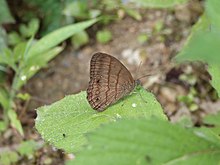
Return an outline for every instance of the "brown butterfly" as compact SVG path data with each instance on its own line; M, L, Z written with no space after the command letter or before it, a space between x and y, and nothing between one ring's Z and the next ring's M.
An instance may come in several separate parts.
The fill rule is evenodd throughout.
M108 106L113 104L123 97L129 94L135 87L140 82L134 80L131 74L125 66L118 60L114 57L110 55L104 53L98 52L93 55L91 59L90 66L90 80L89 85L87 91L87 99L92 108L98 111L104 111Z

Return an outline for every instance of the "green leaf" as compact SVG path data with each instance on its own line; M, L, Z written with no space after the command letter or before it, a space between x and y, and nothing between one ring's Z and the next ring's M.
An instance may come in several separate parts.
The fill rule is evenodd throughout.
M220 119L220 112L218 114L206 115L208 116L204 117L203 122L205 122L207 124L213 124L219 127L220 127L220 121L219 123ZM220 108L218 109L220 110Z
M26 93L18 93L16 97L22 100L26 101L30 99L31 98L30 94Z
M182 50L179 54L178 54L176 59L179 61L188 61L186 60L193 61L199 61L206 62L209 64L215 64L220 66L220 62L219 64L220 59L219 52L220 52L220 48L219 43L220 43L220 39L219 34L220 36L220 31L204 31L200 30L194 33L193 33L191 37ZM211 51L211 55L210 53Z
M1 133L2 132L6 130L8 125L7 124L5 121L1 121L0 119L0 135Z
M30 157L35 153L33 152L42 147L42 144L36 142L32 140L28 140L30 141L23 141L19 146L17 150L19 153L19 154L23 156L24 155L28 157Z
M38 131L45 140L53 145L58 148L61 148L68 152L75 152L81 149L83 145L88 144L84 134L95 129L101 125L110 122L114 122L119 119L124 118L148 118L152 116L155 116L162 119L166 119L161 106L155 98L151 93L147 92L142 88L136 90L133 94L124 98L116 104L112 105L106 110L102 112L98 112L92 109L88 103L86 99L86 92L82 92L78 94L74 95L67 96L63 99L49 106L44 106L37 109L37 116L35 125Z
M147 42L148 38L147 34L141 34L139 35L138 35L137 39L140 44L142 44L146 42Z
M205 116L203 120L204 123L211 125L209 129L212 130L218 137L220 141L220 136L219 138L220 132L220 111L218 114L214 114Z
M9 94L7 90L1 87L0 88L0 104L2 105L3 109L8 109L10 103L9 102Z
M214 65L209 65L208 70L208 71L211 75L212 77L211 82L212 86L216 89L217 92L219 97L220 97L220 66Z
M205 4L207 15L210 19L212 25L217 26L219 29L220 27L220 9L219 11L220 1L218 0L206 0L205 3Z
M97 38L98 42L103 44L107 43L112 39L112 35L110 31L106 30L101 30L103 31L98 31L96 35L96 40Z
M124 8L125 12L130 16L134 18L135 20L140 21L142 20L142 18L141 14L137 11L132 9L126 8Z
M5 165L11 165L13 163L17 162L19 159L19 155L14 151L7 151L0 153L0 164Z
M3 72L7 72L7 68L4 66L0 65L0 71L1 71ZM0 80L0 84L1 82L1 80ZM0 72L0 74L1 74L2 73ZM0 76L1 79L1 76L1 75Z
M89 42L89 37L86 31L82 31L77 33L71 38L72 45L73 44L75 49L77 49L86 44Z
M6 83L7 79L6 81L6 75L7 77L6 73L8 68L7 68L4 66L0 65L0 85L1 85L5 83ZM1 101L0 100L0 102L1 102Z
M161 32L164 27L164 22L161 20L160 20L156 22L155 25L154 29L156 33L157 33Z
M177 125L170 124L169 122L151 118L150 120L142 119L124 120L114 123L108 124L88 135L89 144L83 152L76 154L76 160L71 162L72 164L83 165L98 165L96 164L109 165L116 164L121 165L125 165L129 164L134 165L136 164L141 165L150 164L154 165L163 164L170 164L174 165L185 164L197 164L201 165L214 164L218 164L220 160L220 145L204 139L198 136L193 131L181 127Z
M199 136L202 138L217 144L220 145L220 135L219 137L220 133L220 112L216 113L218 114L210 114L204 117L203 120L203 124L207 126L208 127L203 126L199 128L194 128L194 132Z
M23 16L25 17L21 18L26 20L26 21L30 20L30 15L34 15L34 17L39 16L39 14L43 14L43 18L41 24L41 34L39 35L43 36L54 30L59 28L67 23L62 13L63 9L65 3L69 3L66 1L52 0L24 0L25 4L26 4L29 6L33 6L38 10L34 12L28 12L31 13Z
M96 18L101 15L101 10L97 9L89 9L89 17L92 18Z
M19 78L19 80L16 84L15 88L18 89L23 85L38 71L43 67L45 67L47 63L57 55L63 50L63 47L55 47L43 53L32 57L28 59L28 60L25 64L24 68L22 68Z
M20 43L24 41L24 40L17 32L13 31L12 32L8 34L8 41L9 45L13 45L13 46Z
M8 116L11 122L12 127L16 128L16 131L17 129L19 133L23 136L24 135L21 123L18 119L17 116L16 112L12 109L9 109L8 112Z
M218 95L220 90L219 84L220 84L219 78L220 70L220 58L219 54L220 50L220 44L219 46L220 40L220 31L215 28L217 27L213 26L210 26L210 20L205 16L207 15L203 15L194 27L193 26L192 32L185 45L181 51L176 57L176 61L180 62L189 61L201 61L209 64L209 71L212 76L212 80L211 82L214 88L218 91Z
M14 60L12 51L8 48L5 48L3 52L2 53L1 55L0 53L0 64L5 64L9 66L15 70L16 70L16 65Z
M23 57L27 46L27 43L25 42L19 42L21 43L17 44L13 50L13 54L14 56L13 57L16 63L17 62L22 62Z
M63 12L64 14L68 16L72 16L79 19L88 19L89 17L89 10L91 9L88 9L88 4L84 1L74 1L70 3L67 3L65 8Z
M15 22L13 17L12 17L7 4L7 1L3 0L1 0L0 3L0 25L2 24L9 23L13 23Z
M91 20L82 22L71 25L69 25L65 27L61 28L50 33L41 39L32 46L30 51L28 59L29 58L42 53L46 51L47 51L60 43L66 39L79 32L87 28L96 22L97 22L97 19L93 19Z
M0 26L0 55L7 46L7 34L4 28Z
M130 0L130 2L132 2L136 4L141 7L154 8L161 8L174 7L176 5L183 4L187 2L189 0Z
M25 37L30 37L35 35L39 28L39 20L35 18L34 18L28 23L27 27L25 24L21 24L19 28L19 30L22 36Z

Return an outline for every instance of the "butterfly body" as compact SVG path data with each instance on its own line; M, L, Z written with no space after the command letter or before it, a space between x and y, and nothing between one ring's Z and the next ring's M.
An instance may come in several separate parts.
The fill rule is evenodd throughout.
M123 97L127 95L134 89L136 85L136 81L133 78L131 74L125 66L118 60L114 57L110 55L103 53L98 52L94 54L91 59L90 66L90 80L89 85L87 91L87 99L92 108L98 111L104 111L108 106L113 104Z

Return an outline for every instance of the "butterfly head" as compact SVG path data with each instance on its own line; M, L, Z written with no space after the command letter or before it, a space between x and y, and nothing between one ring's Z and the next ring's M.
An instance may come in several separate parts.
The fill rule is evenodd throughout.
M138 79L136 80L135 81L135 86L141 85L141 81Z

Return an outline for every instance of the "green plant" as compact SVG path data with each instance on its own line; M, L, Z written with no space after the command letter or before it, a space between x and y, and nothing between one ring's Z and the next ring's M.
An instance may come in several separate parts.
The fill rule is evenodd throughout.
M50 33L44 37L37 41L32 38L27 42L22 42L16 45L13 49L5 48L0 54L0 65L2 68L9 67L15 72L11 87L4 83L0 88L0 103L4 110L4 120L0 121L1 129L6 128L10 121L11 125L17 129L23 136L23 132L21 124L17 117L16 110L16 106L14 102L16 95L24 84L38 71L43 67L45 67L48 62L57 55L63 50L63 46L56 46L60 43L66 39L90 26L98 20L94 19L87 21L67 26Z
M101 30L97 32L96 37L96 38L98 42L103 44L107 43L112 39L112 35L110 31L106 30Z
M35 18L34 18L32 19L31 19L29 23L27 24L29 25L21 24L19 27L19 33L18 33L15 31L10 32L8 35L8 41L9 45L14 46L20 43L25 41L29 38L35 35L37 32L39 28L39 20Z
M198 95L196 90L192 87L191 86L189 93L187 95L181 96L178 97L178 101L185 103L191 111L194 111L198 109L199 107L195 101L195 100L197 96Z
M143 18L142 17L137 8L133 6L126 2L118 0L113 2L110 0L103 0L99 1L95 0L91 1L85 0L73 0L75 1L65 0L62 1L58 0L47 0L46 2L42 0L24 0L25 3L24 6L27 6L33 10L29 10L19 13L21 18L22 22L29 22L27 26L20 25L19 33L15 32L15 31L10 33L9 42L10 44L14 45L19 42L24 41L25 36L31 33L34 28L32 22L38 18L38 20L41 20L41 28L39 32L40 35L43 36L56 29L60 27L68 24L75 23L81 21L95 18L100 17L99 24L107 24L112 21L120 19L124 17L124 15L128 15L133 18L139 21ZM186 2L186 0L169 0L162 4L164 5L158 5L162 2L158 1L152 2L146 2L144 6L160 7L164 7L165 5L174 6L174 5ZM79 40L73 39L82 34L76 34L77 36L72 38L72 42L74 47L78 48L84 45L88 42L88 36L85 31L83 35L84 40ZM133 3L136 5L143 2L139 1Z
M4 23L14 23L14 19L9 11L9 9L7 4L5 0L1 0L0 3L0 25Z
M61 148L68 152L75 152L81 150L84 145L87 144L86 133L94 130L103 124L116 121L125 118L150 118L152 115L161 119L166 119L166 118L159 103L156 100L154 96L150 93L145 91L142 87L138 87L134 93L130 96L126 97L126 100L120 102L111 106L106 110L104 112L100 113L92 109L86 100L86 93L84 92L74 95L67 96L63 99L49 106L40 107L37 111L36 126L37 129L44 139L58 148Z
M89 165L103 164L105 165L118 164L122 165L129 164L138 164L142 165L147 164L175 164L173 165L182 164L218 164L220 160L220 142L217 134L213 134L211 139L209 138L211 132L206 132L202 129L187 129L180 126L172 124L167 121L159 120L155 118L149 119L133 119L127 120L123 119L117 122L106 125L88 134L88 138L89 144L83 151L76 155L76 159L73 161L66 164Z
M83 31L79 32L71 37L71 42L75 49L77 49L86 44L89 42L89 37L87 33L85 32L87 31Z
M220 85L219 81L220 69L220 58L219 54L220 50L219 44L220 40L219 36L220 34L219 28L220 20L219 16L220 12L216 8L216 6L220 5L220 1L216 0L210 0L205 2L205 12L201 17L199 21L194 26L190 35L184 47L181 52L177 55L176 60L176 61L180 62L189 61L200 61L208 64L208 70L212 77L211 83L218 93L220 96Z
M140 44L144 44L143 43L147 42L147 41L149 38L147 34L140 34L137 38L137 39Z
M100 113L91 109L89 105L85 100L85 92L75 95L69 96L49 106L45 106L38 109L38 116L36 120L36 128L46 141L52 144L58 148L62 148L67 152L76 153L76 160L67 162L67 164L114 164L161 164L165 163L178 164L205 164L208 162L215 164L220 161L220 143L218 135L220 130L219 122L220 113L216 116L207 116L204 120L205 123L214 125L211 129L205 127L197 128L184 128L184 126L172 124L165 120L166 118L162 111L160 104L155 99L153 95L147 92L142 88L138 87L134 93L118 103L108 108L104 112Z
M61 26L85 20L96 18L102 15L101 23L107 23L113 20L118 19L117 11L121 10L125 13L137 20L141 20L141 16L137 10L133 8L119 0L113 2L110 0L103 0L99 1L95 0L90 1L86 0L73 0L75 1L65 0L62 1L58 0L47 0L46 2L42 0L23 0L27 3L25 5L33 9L35 11L28 11L24 12L21 18L23 21L27 22L33 18L38 18L42 19L42 29L41 34L44 35L56 29Z
M151 8L165 8L174 7L176 5L183 4L187 2L189 0L165 0L167 1L161 0L131 0L129 1L137 5L138 6L144 8L142 7Z
M15 145L12 149L8 147L4 148L5 149L1 148L2 150L0 152L0 164L7 165L9 165L18 162L21 158L22 157L27 157L29 159L33 157L34 152L42 147L43 145L42 143L38 143L34 141L30 140L31 141L24 141L19 144L20 145Z

